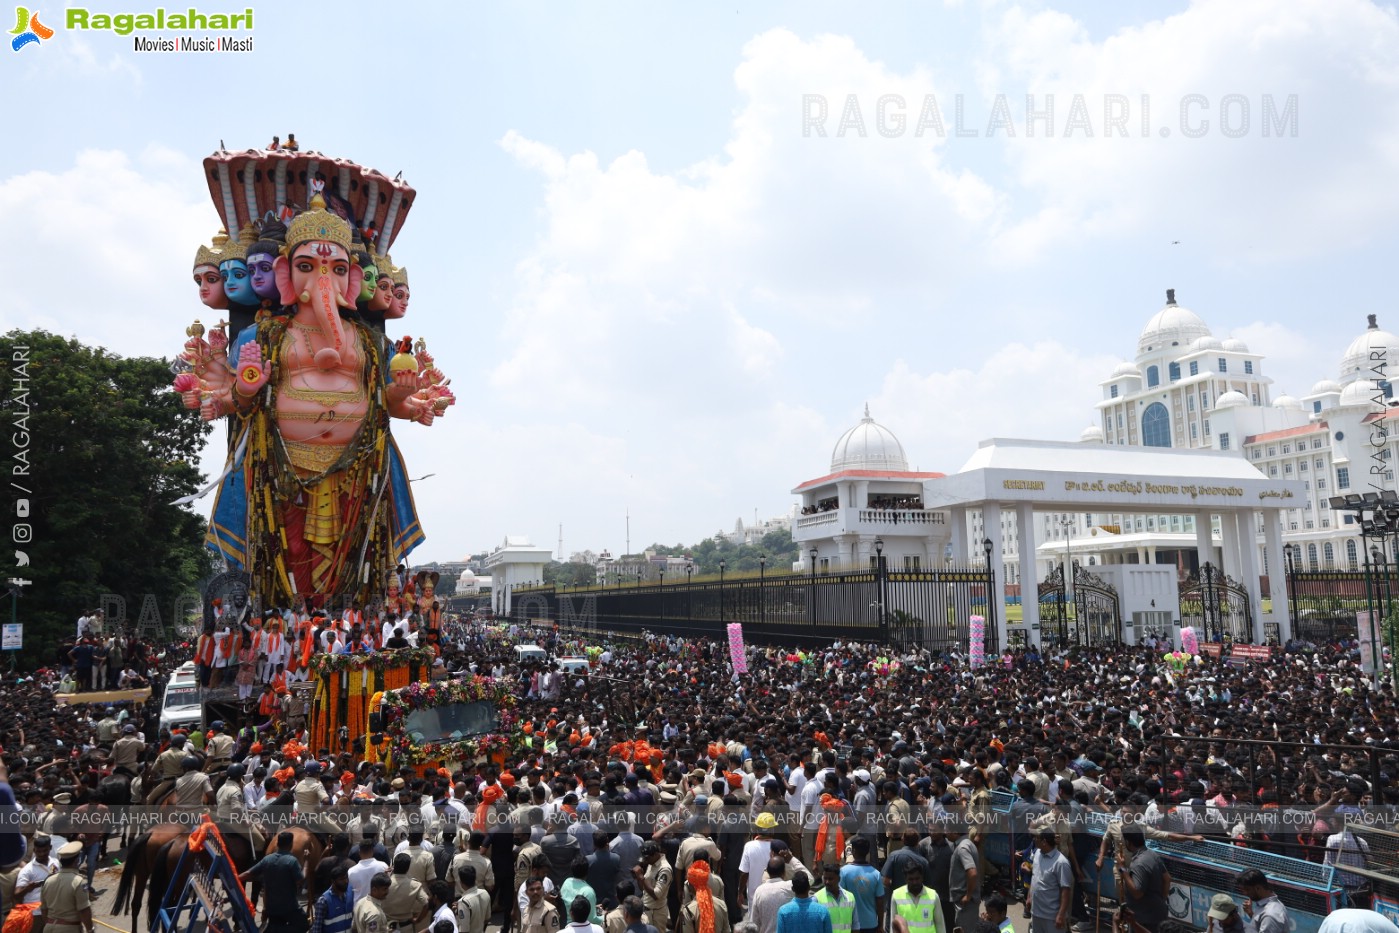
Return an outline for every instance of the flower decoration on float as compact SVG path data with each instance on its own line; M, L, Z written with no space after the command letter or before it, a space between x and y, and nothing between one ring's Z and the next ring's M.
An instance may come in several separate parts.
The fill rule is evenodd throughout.
M522 743L515 735L516 718L511 710L516 702L508 684L478 675L467 679L432 682L415 682L402 689L384 692L382 699L386 743L391 747L393 760L413 764L435 761L474 760L510 752ZM498 732L466 737L456 731L445 740L425 741L421 734L408 732L405 726L407 716L412 712L455 704L482 701L495 703L498 716Z
M393 668L415 665L426 670L430 668L436 657L436 651L430 647L411 648L393 649L366 654L315 654L310 659L311 670L320 675L368 669L378 671Z

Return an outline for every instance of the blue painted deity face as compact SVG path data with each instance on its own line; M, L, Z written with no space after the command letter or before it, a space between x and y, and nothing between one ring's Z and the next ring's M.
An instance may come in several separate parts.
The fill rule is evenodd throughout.
M258 305L259 299L253 288L247 265L241 260L229 260L220 264L220 273L223 280L225 293L230 301L245 305Z
M278 297L278 288L273 270L274 256L263 253L253 253L248 258L248 270L251 274L251 285L252 289L259 299L274 299Z

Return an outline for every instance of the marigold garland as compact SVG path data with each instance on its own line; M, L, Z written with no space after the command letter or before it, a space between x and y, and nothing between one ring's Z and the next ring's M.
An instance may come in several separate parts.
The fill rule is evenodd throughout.
M311 670L320 675L368 669L378 671L415 665L421 668L423 674L429 673L437 654L433 647L392 649L368 653L335 654L323 653L313 655L310 660Z
M509 751L514 744L511 733L515 718L511 712L515 699L507 683L476 675L467 679L426 683L414 682L401 689L384 692L385 740L391 745L394 759L411 764L475 759ZM414 744L405 730L405 721L410 712L454 704L487 701L496 704L501 731L452 741L438 741Z

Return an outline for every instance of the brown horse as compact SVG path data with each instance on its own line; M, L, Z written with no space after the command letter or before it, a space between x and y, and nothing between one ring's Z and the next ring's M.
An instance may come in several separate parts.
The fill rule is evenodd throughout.
M160 824L138 836L129 847L112 908L115 915L120 916L125 913L129 902L132 919L132 931L136 933L143 896L159 851L167 843L188 833L188 827L174 824ZM151 911L151 919L154 920L154 905Z
M288 826L282 830L293 835L292 853L301 865L305 879L307 903L308 908L322 892L314 889L315 871L322 857L323 845L315 833L300 826ZM261 883L254 879L249 892L249 897L252 904L256 907L261 891ZM266 843L263 855L269 855L277 851L277 833L273 833Z
M114 901L113 912L117 917L125 913L129 902L132 919L132 933L137 933L143 894L149 889L148 930L153 925L165 894L173 879L183 885L184 878L175 879L176 868L188 842L190 827L177 824L160 824L136 839L130 847ZM220 826L230 857L238 871L244 871L253 864L257 857L246 834L231 826Z

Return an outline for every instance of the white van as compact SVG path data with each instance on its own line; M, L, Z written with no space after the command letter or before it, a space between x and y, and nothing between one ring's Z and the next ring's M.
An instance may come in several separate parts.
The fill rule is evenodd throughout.
M584 674L588 673L590 666L589 660L585 657L566 657L560 659L557 663L561 671L568 674Z
M190 730L197 728L202 724L202 704L200 696L200 689L197 683L176 683L173 678L166 686L160 718L160 727L172 729L180 728Z
M541 661L547 658L547 653L542 647L535 645L516 645L514 649L516 653L518 661Z
M194 661L190 661L184 663L173 672L169 680L168 686L182 686L197 685L197 669Z

